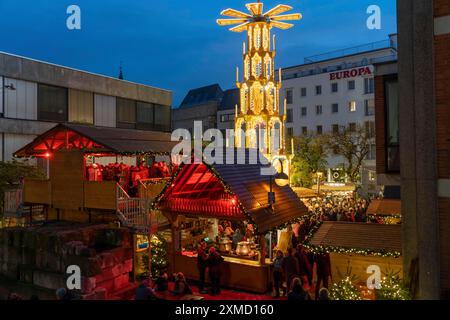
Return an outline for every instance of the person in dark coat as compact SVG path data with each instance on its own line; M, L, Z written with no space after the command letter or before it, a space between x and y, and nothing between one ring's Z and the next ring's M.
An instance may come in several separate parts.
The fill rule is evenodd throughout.
M291 280L299 274L299 266L297 258L295 256L295 249L293 248L289 248L287 254L287 256L283 258L282 265L283 272L285 277L287 289L287 291L290 291Z
M301 279L307 279L309 287L313 284L312 283L313 269L308 258L308 256L305 250L302 245L298 245L297 248L296 257L299 263L299 274L301 277Z
M316 299L318 298L319 294L319 290L323 287L328 289L329 279L332 276L331 271L331 264L330 257L329 253L322 253L316 255L317 271L317 279L315 287L315 295ZM320 286L322 282L323 286Z
M197 266L199 274L200 283L199 288L200 293L207 293L204 291L205 283L205 276L207 264L207 257L208 259L206 252L207 246L206 241L202 240L198 249L197 250Z
M292 288L288 295L288 301L306 301L311 300L311 299L309 295L303 288L300 278L294 278L292 281L291 288Z
M135 300L156 300L156 296L152 288L150 287L149 282L148 280L144 280L138 287L136 290L135 295Z
M207 265L209 269L209 275L211 283L211 295L215 295L220 294L220 280L221 272L220 267L223 261L224 261L223 257L221 257L219 253L217 253L215 248L211 247L209 250L209 255L207 261Z
M275 258L271 265L273 268L273 280L275 292L275 297L280 297L280 287L282 287L283 277L283 270L282 266L283 260L284 259L283 254L281 250L278 250Z

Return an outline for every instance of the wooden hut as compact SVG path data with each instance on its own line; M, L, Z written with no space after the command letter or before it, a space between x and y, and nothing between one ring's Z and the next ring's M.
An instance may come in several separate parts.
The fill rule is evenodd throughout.
M401 239L401 225L395 225L364 223L342 222L323 222L309 240L308 247L314 252L326 252L330 254L333 281L340 281L341 275L346 276L347 267L350 265L352 269L352 274L356 276L360 281L364 283L368 277L367 268L372 265L378 265L382 272L390 271L402 273L402 261L401 254L402 250Z
M72 124L60 124L39 136L30 143L15 153L15 157L38 157L46 159L48 164L48 179L42 180L24 180L22 201L25 206L43 206L48 220L64 220L86 222L120 220L129 227L148 229L148 213L149 204L165 185L166 181L162 179L157 189L153 187L152 192L147 192L143 198L131 198L116 181L89 181L86 177L86 164L88 160L92 162L98 161L106 157L113 161L126 157L137 163L146 157L165 156L169 158L173 145L170 133L100 127Z
M262 174L263 162L254 164L249 161L250 149L224 149L222 164L208 164L204 160L182 166L179 173L156 200L155 205L171 221L171 264L173 271L181 271L190 279L198 279L196 247L199 240L206 237L214 240L218 235L218 220L225 220L237 223L244 221L253 226L255 241L247 254L237 254L229 249L224 255L225 261L222 267L223 275L221 281L224 286L262 293L267 291L271 276L266 258L267 246L265 235L280 228L284 228L291 222L307 213L306 208L292 189L288 186L281 187L273 183L271 188L275 194L275 204L271 207L268 202L268 193L270 189L270 177ZM237 159L245 160L238 163L226 164L227 155Z

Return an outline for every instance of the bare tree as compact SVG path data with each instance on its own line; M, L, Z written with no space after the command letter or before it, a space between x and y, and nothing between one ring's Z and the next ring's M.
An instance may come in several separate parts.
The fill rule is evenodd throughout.
M359 182L361 169L363 162L370 151L370 147L374 142L374 137L373 132L360 125L355 124L355 125L347 127L343 126L339 128L339 131L327 134L325 139L328 150L331 154L338 155L344 157L346 161L344 164L344 170L351 182L355 183Z

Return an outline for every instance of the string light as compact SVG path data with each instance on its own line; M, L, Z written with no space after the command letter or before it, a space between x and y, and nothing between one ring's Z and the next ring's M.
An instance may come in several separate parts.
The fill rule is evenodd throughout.
M331 289L330 290L330 299L333 300L361 300L361 297L357 288L353 283L352 279L350 276L346 276L345 278L333 284Z

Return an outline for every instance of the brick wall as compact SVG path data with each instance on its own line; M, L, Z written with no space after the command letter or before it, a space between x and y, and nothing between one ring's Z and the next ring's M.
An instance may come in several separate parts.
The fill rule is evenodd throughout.
M450 1L448 0L434 0L434 16L437 17L448 15L450 15Z
M437 122L437 143L438 165L438 174L439 178L450 179L450 103L449 105L450 97L450 34L435 36L435 70L436 100Z
M437 145L438 177L441 179L450 179L450 34L445 34L434 37L435 57L435 75L437 134L436 135ZM440 252L440 267L441 289L442 298L450 299L450 245L450 198L439 198L438 202L439 218ZM450 15L450 0L434 0L434 13L435 17Z

